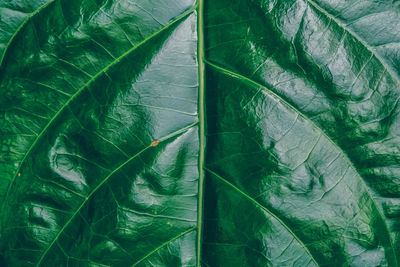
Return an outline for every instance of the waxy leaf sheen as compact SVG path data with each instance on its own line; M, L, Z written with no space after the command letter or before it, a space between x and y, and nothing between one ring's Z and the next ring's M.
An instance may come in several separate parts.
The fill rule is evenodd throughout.
M400 266L400 1L394 0L196 0L0 0L0 266L171 266L224 267L247 266Z

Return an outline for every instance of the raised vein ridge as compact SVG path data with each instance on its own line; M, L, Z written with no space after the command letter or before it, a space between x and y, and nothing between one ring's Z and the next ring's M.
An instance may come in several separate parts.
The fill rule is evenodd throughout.
M291 234L304 249L316 266L320 266L316 260L311 253L308 248L294 232L277 216L271 211L260 203L257 200L250 196L230 182L213 171L207 168L204 168L221 182L230 187L246 198L250 201L255 205L259 207L265 211L271 216L275 219Z
M199 161L198 165L199 171L199 180L198 195L197 224L198 226L196 248L197 246L196 255L196 266L201 267L201 251L202 245L203 223L204 189L204 170L205 148L205 107L204 109L205 101L205 76L204 53L204 0L198 0L198 46L198 56L199 88L198 99L199 129Z
M333 21L345 31L362 44L380 63L387 72L393 77L397 84L400 84L400 78L385 61L377 52L374 48L367 43L364 39L352 30L345 24L341 22L341 21L324 9L313 0L304 0L308 5L316 9L317 10L325 16Z
M79 96L82 91L83 91L100 76L133 52L134 51L152 39L182 20L194 11L195 6L190 9L162 28L152 34L136 45L114 60L99 72L95 75L86 83L64 103L64 105L56 112L43 129L37 136L25 154L20 162L18 167L13 177L10 182L6 193L4 199L1 211L3 210L8 198L10 190L11 189L20 170L23 164L34 148L40 139L43 137L47 130L52 124L60 115L63 111L73 100Z
M33 17L39 13L48 6L52 3L56 1L54 0L50 0L28 15L25 19L19 26L9 40L0 59L0 67L2 66L5 56L11 44L15 38L18 34L30 20Z
M57 234L49 245L46 250L44 250L36 265L38 267L43 261L48 253L60 236L78 214L85 205L98 190L116 173L133 160L138 157L154 145L150 144L144 148L131 157L116 168L112 171L92 190L84 199L81 204L71 216L68 220L58 232ZM197 121L193 123L174 132L163 137L159 139L160 143L184 132L195 126L198 122Z
M196 227L193 227L175 236L162 244L151 251L131 266L134 267L141 263L143 261L148 258L155 253L164 247L176 240L197 229Z
M284 99L278 95L269 88L247 77L205 60L208 65L217 71L221 73L242 81L254 86L261 88L277 101L284 104L294 112L310 123L310 125L319 131L343 156L348 163L350 167L357 173L360 178L361 183L364 185L364 189L367 193L380 217L385 227L386 232L389 240L390 246L396 266L398 266L397 257L396 255L392 238L390 234L389 228L382 211L376 201L373 197L367 185L360 175L356 168L343 150L317 125L300 111Z

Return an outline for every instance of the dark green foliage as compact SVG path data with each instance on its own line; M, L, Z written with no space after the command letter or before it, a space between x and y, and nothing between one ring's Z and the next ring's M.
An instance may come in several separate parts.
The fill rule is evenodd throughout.
M400 10L397 1L262 0L192 0L0 0L0 266L201 266L222 267L245 266L399 266L400 250Z

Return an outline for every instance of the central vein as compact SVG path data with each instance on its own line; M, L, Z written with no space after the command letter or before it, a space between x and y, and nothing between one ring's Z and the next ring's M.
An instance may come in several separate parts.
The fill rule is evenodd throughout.
M197 8L198 12L198 57L199 79L198 109L199 119L199 146L200 150L199 155L199 177L198 200L198 213L197 220L198 224L197 239L197 262L196 266L201 267L201 249L203 224L204 186L204 169L205 147L205 115L204 102L205 82L204 49L204 0L198 0L198 4Z

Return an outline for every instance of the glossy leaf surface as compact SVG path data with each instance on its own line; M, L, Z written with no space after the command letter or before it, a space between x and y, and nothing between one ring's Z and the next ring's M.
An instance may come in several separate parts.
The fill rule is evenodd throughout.
M163 1L141 0L102 1L98 0L0 1L0 203L0 265L9 266L391 266L399 266L400 256L400 138L399 98L400 94L400 6L396 1L252 0L175 0Z

